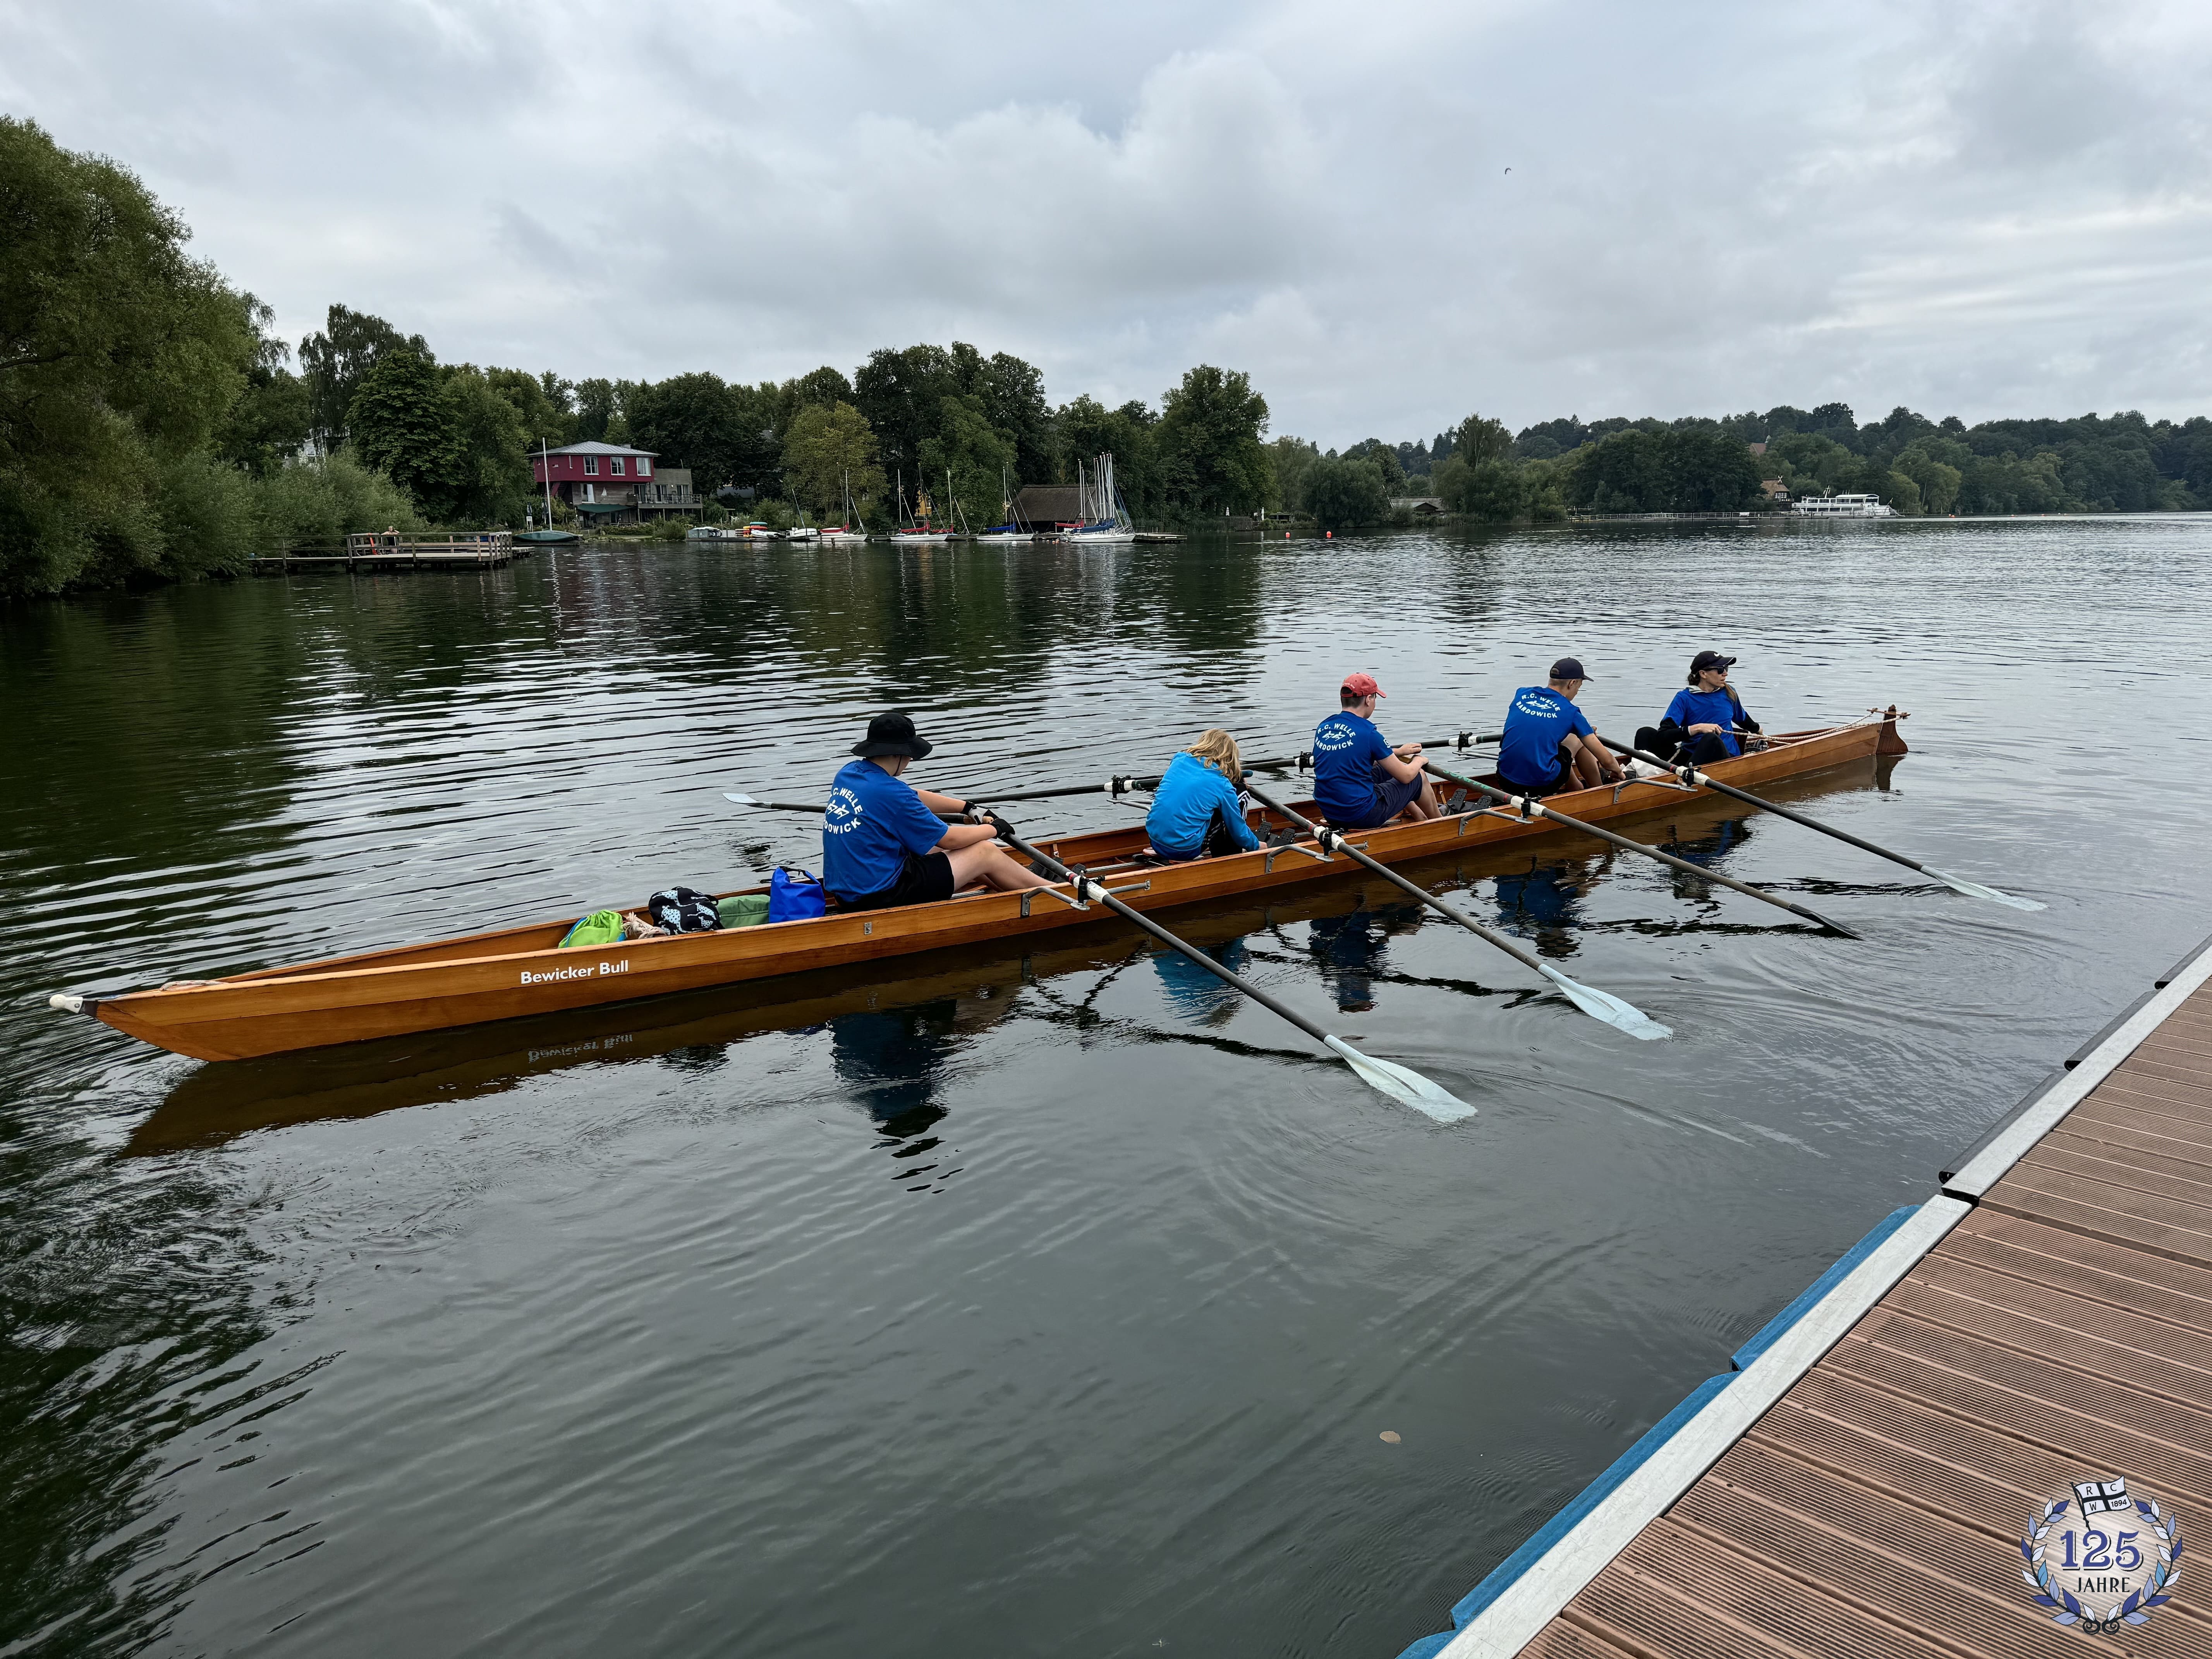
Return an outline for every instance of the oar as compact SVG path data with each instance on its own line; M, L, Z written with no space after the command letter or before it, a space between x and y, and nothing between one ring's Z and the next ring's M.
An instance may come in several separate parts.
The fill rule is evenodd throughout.
M2024 911L2039 911L2047 908L2040 902L2008 894L1995 888L1943 872L1701 773L1692 765L1674 765L1644 750L1626 747L1607 738L1611 748L1669 771L1686 784L1701 786L1844 842L1869 853L1934 878L1962 895L1985 899Z
M1381 1093L1446 1123L1474 1115L1476 1109L1408 1067L1367 1056L1341 1038L1330 1034L1215 960L1142 915L1081 869L1071 869L1022 839L1003 818L993 812L988 817L999 839L1030 859L1032 865L1072 885L1078 901L1094 900L1255 1002L1293 1024L1343 1060L1362 1079Z
M1540 817L1562 826L1577 830L1625 850L1646 856L1687 874L1714 882L1788 911L1846 938L1859 938L1856 933L1813 910L1742 881L1668 854L1645 844L1556 811L1533 799L1516 796L1471 778L1461 776L1431 762L1430 771L1528 816Z
M1656 1040L1671 1036L1669 1028L1653 1020L1624 1000L1580 983L1525 951L1508 939L1478 922L1347 842L1339 831L1305 818L1252 785L1248 778L1244 787L1252 798L1312 836L1327 853L1340 852L1556 984L1580 1010L1640 1040Z

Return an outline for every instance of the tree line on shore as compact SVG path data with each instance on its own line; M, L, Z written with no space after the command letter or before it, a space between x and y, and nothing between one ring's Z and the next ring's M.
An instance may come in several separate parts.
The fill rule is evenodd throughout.
M1152 406L1136 399L1109 408L1087 394L1052 407L1036 365L961 343L879 349L849 374L828 365L783 382L732 382L703 369L656 381L562 379L557 373L440 362L425 337L338 304L294 354L270 333L270 310L183 250L190 231L124 167L60 149L35 125L0 116L0 208L12 240L0 266L0 597L235 572L254 554L367 529L519 526L533 501L530 452L592 439L654 451L663 469L688 468L702 496L840 518L847 494L871 525L891 521L896 486L935 496L940 522L956 501L973 525L995 520L1023 484L1072 483L1079 465L1109 452L1130 509L1141 522L1187 524L1262 512L1299 515L1330 530L1402 520L1404 497L1439 499L1448 511L1488 522L1559 520L1571 512L1738 511L1768 505L1767 480L1795 495L1867 490L1908 514L2185 509L2212 505L2212 421L2148 422L2135 412L2063 420L1932 421L1903 408L1863 427L1841 403L1716 418L1554 420L1520 430L1476 414L1426 442L1368 440L1337 452L1292 436L1267 439L1268 405L1244 374L1200 364Z

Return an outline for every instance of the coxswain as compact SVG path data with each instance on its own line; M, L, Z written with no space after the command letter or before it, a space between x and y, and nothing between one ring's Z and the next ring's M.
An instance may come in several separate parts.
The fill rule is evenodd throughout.
M1002 891L1050 885L994 844L995 832L988 824L947 823L940 814L966 815L970 803L909 786L900 776L909 764L929 755L933 747L904 714L889 713L871 719L866 737L834 780L824 815L823 885L845 908L863 910L942 901L978 878Z
M1419 743L1391 746L1371 721L1377 702L1386 695L1371 675L1356 672L1341 682L1340 712L1322 721L1316 732L1312 756L1315 775L1314 800L1331 823L1346 829L1377 828L1403 816L1414 820L1436 818L1440 811Z
M1240 793L1243 775L1239 747L1227 731L1212 727L1172 759L1158 786L1145 823L1153 853L1162 859L1177 862L1257 849L1261 843L1247 821L1248 805Z
M1579 659L1560 658L1550 668L1547 686L1523 686L1514 694L1504 722L1498 771L1503 784L1517 794L1534 798L1623 780L1626 774L1574 702L1588 678Z
M1674 761L1700 766L1741 754L1740 732L1758 733L1763 729L1747 710L1729 680L1729 672L1737 659L1710 649L1697 653L1690 666L1686 690L1677 690L1658 727L1640 728L1635 746Z

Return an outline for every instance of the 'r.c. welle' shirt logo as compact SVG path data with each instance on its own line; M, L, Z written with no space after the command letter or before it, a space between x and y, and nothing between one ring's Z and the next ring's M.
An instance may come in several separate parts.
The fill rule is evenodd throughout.
M824 808L824 833L835 835L847 832L854 825L863 811L863 805L856 794L844 787L833 787Z

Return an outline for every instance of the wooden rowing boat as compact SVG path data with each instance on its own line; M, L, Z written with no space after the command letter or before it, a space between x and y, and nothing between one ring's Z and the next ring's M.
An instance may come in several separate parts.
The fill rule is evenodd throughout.
M147 1042L204 1060L235 1060L594 1006L991 940L1017 939L1101 919L1100 908L1074 906L1066 886L1026 894L967 891L938 903L564 951L557 948L573 918L80 1001L82 1011ZM1347 873L1349 861L1322 858L1309 843L1170 866L1137 862L1146 842L1139 825L1041 842L1045 853L1103 881L1134 908L1148 911L1213 902ZM1893 712L1850 725L1773 736L1764 749L1704 768L1717 779L1746 787L1905 751ZM1362 832L1361 846L1375 859L1391 864L1525 840L1571 836L1576 832L1469 803L1443 818ZM1548 803L1572 817L1602 823L1672 810L1688 795L1708 796L1667 777L1566 793Z

